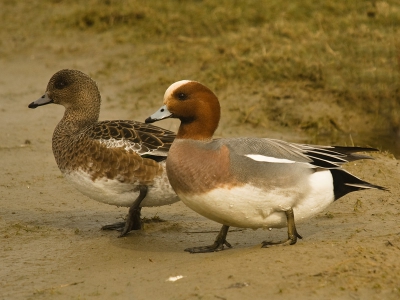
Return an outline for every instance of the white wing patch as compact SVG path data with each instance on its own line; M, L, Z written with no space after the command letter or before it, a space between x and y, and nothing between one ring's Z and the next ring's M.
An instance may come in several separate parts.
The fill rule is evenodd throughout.
M292 161L292 160L278 158L272 157L256 154L249 154L245 155L245 156L250 158L256 161L264 162L279 163L296 163L296 161Z

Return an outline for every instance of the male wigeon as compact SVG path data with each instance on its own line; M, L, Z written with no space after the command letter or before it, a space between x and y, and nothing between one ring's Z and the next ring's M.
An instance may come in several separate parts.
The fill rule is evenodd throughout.
M385 190L385 188L363 181L340 168L346 162L369 157L352 153L363 151L377 151L371 148L301 145L268 138L249 138L211 139L220 121L220 107L218 99L212 91L198 82L185 80L172 84L165 92L163 106L145 121L149 123L168 118L178 118L181 122L177 135L170 149L167 160L167 174L173 188L181 200L190 208L202 215L223 225L214 243L210 246L189 248L184 250L192 253L209 252L223 250L225 245L231 247L226 238L230 226L246 228L277 228L288 227L288 239L281 242L262 241L262 247L284 244L295 244L299 236L294 222L314 216L336 200L350 192L366 189L376 189Z
M141 229L140 213L143 206L159 206L173 203L179 200L169 184L165 169L165 162L170 146L176 136L173 132L153 126L139 122L126 120L98 121L100 111L101 97L97 85L88 75L76 70L61 70L53 75L48 83L46 93L40 98L29 105L29 109L53 103L65 106L65 114L54 130L52 141L52 148L58 167L67 179L83 194L97 201L113 205L130 207L126 222L121 222L101 227L104 229L114 229L122 231L120 236L126 235L129 231Z

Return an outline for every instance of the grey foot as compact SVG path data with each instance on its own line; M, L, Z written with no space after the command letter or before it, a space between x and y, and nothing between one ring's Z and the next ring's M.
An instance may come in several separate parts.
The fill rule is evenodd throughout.
M274 246L281 246L292 245L296 243L298 238L302 239L302 238L299 234L295 233L297 234L293 236L289 236L287 240L282 241L278 242L264 241L262 243L262 248L268 248Z
M104 230L115 230L121 232L121 234L117 237L123 237L127 235L130 231L135 230L141 230L142 228L142 223L140 218L141 214L141 209L140 207L133 210L130 210L126 220L126 222L119 222L103 226L101 229Z
M297 238L302 239L302 238L298 233L296 229L294 218L294 214L292 209L289 209L289 210L285 212L287 218L288 232L288 239L283 241L277 242L263 241L262 244L262 248L266 248L274 246L280 246L291 245L296 244L297 240Z
M225 240L229 229L229 226L225 225L223 225L215 241L212 245L206 246L194 247L185 249L184 251L191 253L204 253L215 252L224 250L224 245L228 247L228 248L232 248L231 244Z
M146 197L148 189L146 185L142 185L138 187L139 191L139 195L130 208L127 217L126 222L120 222L108 225L102 227L102 230L116 230L122 233L117 237L123 237L127 235L130 231L135 230L142 230L142 224L140 216L141 216L141 209L140 205L144 198Z
M101 230L111 230L122 231L125 226L125 223L127 222L119 222L115 223L107 225L101 227Z

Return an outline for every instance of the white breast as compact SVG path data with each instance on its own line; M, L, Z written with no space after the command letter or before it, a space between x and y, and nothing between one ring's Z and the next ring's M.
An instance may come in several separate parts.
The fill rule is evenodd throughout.
M139 194L138 188L139 182L131 183L125 183L121 182L116 179L99 178L94 181L91 179L90 175L85 172L80 170L71 172L65 174L66 179L70 181L81 193L97 201L112 205L130 207ZM179 199L171 188L165 170L162 175L155 178L154 182L148 186L148 192L146 197L141 204L143 207L167 205L179 201ZM165 162L163 166L165 169Z

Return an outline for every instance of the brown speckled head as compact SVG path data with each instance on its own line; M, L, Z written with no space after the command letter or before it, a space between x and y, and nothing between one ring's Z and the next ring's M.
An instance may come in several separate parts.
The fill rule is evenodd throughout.
M170 86L165 93L164 98L164 103L171 114L171 117L180 119L181 123L176 137L182 139L188 138L198 140L207 140L211 139L216 129L217 129L220 117L220 107L218 99L214 93L210 89L198 82L185 80L174 83Z
M97 121L99 117L101 100L100 94L96 83L87 75L77 70L64 69L54 74L48 83L46 91L47 97L51 99L53 103L63 105L66 109L64 116L68 121L83 123L82 125Z

